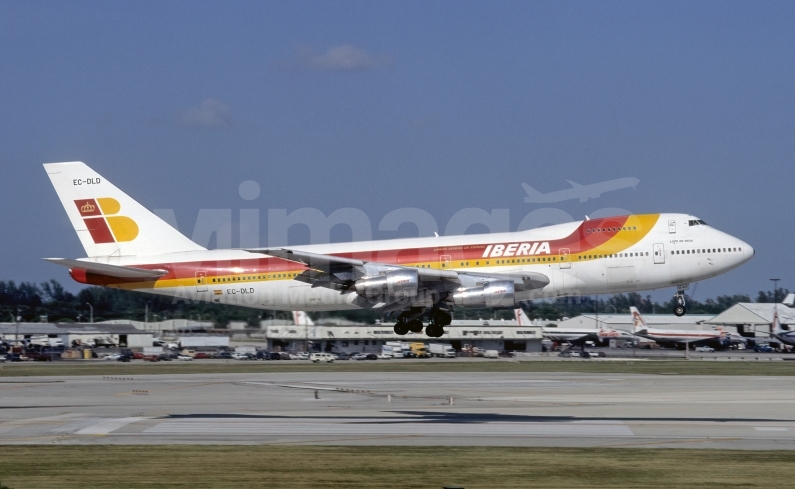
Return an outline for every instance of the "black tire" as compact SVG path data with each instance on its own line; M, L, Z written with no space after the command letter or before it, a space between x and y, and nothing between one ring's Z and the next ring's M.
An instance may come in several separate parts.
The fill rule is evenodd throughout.
M421 320L417 319L410 321L407 324L409 331L413 332L414 333L421 333L423 329L424 326Z
M409 330L409 328L407 324L402 322L400 322L395 325L393 329L395 333L396 334L402 336L407 334Z
M684 316L686 313L686 307L682 305L677 305L673 307L673 312L675 316L680 317Z
M437 311L433 316L433 321L437 326L443 327L451 324L452 320L451 315L443 311Z

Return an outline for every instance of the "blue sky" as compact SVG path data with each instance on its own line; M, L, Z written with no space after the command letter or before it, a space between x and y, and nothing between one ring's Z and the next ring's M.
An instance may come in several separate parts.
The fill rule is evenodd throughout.
M553 205L577 219L604 207L643 212L689 212L753 245L758 253L751 262L725 276L700 284L695 298L768 289L771 276L791 289L795 260L790 250L795 237L791 216L795 146L795 4L789 2L133 2L0 2L0 220L3 247L0 280L70 282L64 270L40 261L47 256L83 257L83 253L40 163L83 160L149 208L172 208L183 231L190 236L200 208L262 208L261 240L267 243L267 209L316 208L327 214L344 207L361 208L375 225L394 208L415 207L428 211L442 227L460 208L508 209L512 228L539 205L525 204L521 181L545 193L566 188L566 179L585 184L621 177L639 177L637 189L619 190L587 202L569 201ZM237 188L245 180L258 181L263 192L255 201L242 201ZM373 232L377 239L412 234L410 226L399 233ZM306 238L298 229L291 237L296 244Z

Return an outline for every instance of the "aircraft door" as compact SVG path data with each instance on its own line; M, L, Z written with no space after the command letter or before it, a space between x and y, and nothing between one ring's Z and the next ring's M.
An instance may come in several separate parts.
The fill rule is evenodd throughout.
M664 244L660 243L654 243L653 246L654 264L665 264L665 259Z
M207 284L206 280L207 272L205 271L195 271L196 285L196 292L207 292Z
M440 268L450 269L451 265L451 255L440 255L439 262L440 260Z
M674 220L669 220L668 223L668 229L670 234L675 234L676 232L676 221Z
M559 250L559 254L560 266L561 269L571 269L570 254L570 249L565 248Z

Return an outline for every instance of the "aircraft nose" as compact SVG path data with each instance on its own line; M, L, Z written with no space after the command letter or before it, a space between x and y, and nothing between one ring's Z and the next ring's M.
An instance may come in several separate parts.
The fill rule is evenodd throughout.
M748 260L754 256L755 255L755 251L753 247L746 243L742 243L742 247L745 259Z

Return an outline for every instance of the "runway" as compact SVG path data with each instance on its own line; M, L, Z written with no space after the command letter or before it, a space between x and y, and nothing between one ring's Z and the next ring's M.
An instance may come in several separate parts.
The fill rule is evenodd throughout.
M766 377L543 373L434 373L322 372L310 373L147 375L128 377L62 377L4 378L0 383L0 444L288 444L612 447L666 447L756 449L795 449L795 377Z

